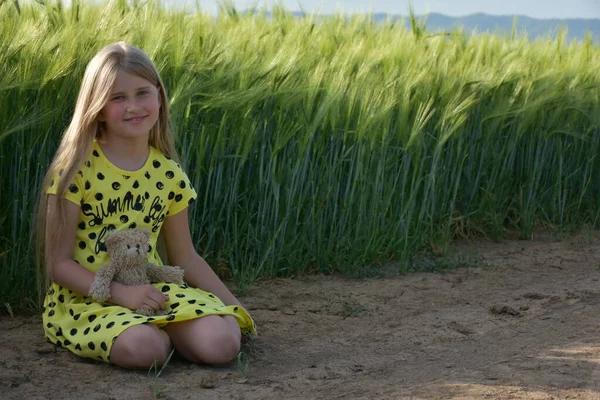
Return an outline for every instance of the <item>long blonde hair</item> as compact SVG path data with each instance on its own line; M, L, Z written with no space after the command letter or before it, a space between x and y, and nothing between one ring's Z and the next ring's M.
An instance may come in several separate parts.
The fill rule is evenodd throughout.
M149 143L167 156L177 161L179 160L169 129L169 117L166 91L157 69L149 58L142 50L121 41L107 46L98 52L86 67L72 119L63 136L60 144L43 182L40 193L37 214L37 224L36 228L37 242L38 286L41 295L44 288L48 286L57 254L57 241L64 229L65 210L62 201L58 202L57 212L47 216L48 198L46 192L54 178L60 173L61 178L58 184L57 197L62 198L83 162L91 153L94 139L103 137L105 133L104 123L99 121L97 117L106 104L119 71L123 71L140 77L154 84L159 89L160 107L158 120L150 132ZM51 226L53 233L50 237L46 238L46 226Z

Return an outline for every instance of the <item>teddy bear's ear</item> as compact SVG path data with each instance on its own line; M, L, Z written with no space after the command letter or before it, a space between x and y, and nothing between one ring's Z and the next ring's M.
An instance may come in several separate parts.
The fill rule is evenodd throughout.
M112 247L116 246L123 241L123 239L121 235L120 235L118 231L110 231L106 236L105 242L108 247Z
M139 228L139 231L145 243L148 243L150 240L150 231L146 228Z

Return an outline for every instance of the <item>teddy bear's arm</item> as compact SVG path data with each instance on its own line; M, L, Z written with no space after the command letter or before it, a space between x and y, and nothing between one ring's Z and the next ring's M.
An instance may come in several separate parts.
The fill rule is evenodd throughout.
M183 277L185 272L180 268L175 266L158 266L148 263L146 266L147 276L152 282L156 282L175 283L180 285L184 283Z
M94 281L90 287L88 295L94 299L95 301L102 302L106 300L111 297L110 290L110 286L116 271L116 270L112 264L107 264L99 269L95 274Z

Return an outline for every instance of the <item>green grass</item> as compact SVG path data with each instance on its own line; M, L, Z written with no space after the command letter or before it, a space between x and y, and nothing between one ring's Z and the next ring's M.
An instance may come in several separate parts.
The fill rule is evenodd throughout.
M36 307L32 217L38 188L71 114L85 65L97 50L109 43L123 39L144 49L156 63L168 88L177 143L199 198L191 212L191 225L198 250L211 265L226 265L241 288L259 279L318 272L333 273L356 272L358 266L379 264L394 260L411 267L413 258L434 245L444 247L456 237L479 235L503 236L505 228L517 229L525 239L538 227L561 229L583 226L598 228L600 125L600 50L591 39L567 43L563 37L531 41L523 36L468 35L458 30L448 35L428 35L423 23L414 20L412 31L393 21L375 25L367 15L294 18L279 7L272 15L242 15L226 4L217 19L202 13L174 12L150 2L113 1L103 6L74 0L72 9L48 0L15 6L13 1L0 2L0 240L0 302L10 304L15 312Z

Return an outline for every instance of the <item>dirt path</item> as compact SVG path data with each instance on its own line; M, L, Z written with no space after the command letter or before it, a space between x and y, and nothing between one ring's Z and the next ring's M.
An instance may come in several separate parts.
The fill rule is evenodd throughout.
M432 274L415 274L383 279L362 281L320 276L297 280L278 280L255 286L242 299L259 325L260 333L245 376L235 364L217 368L192 365L180 359L172 359L157 381L145 371L129 371L79 359L46 343L41 333L41 319L1 318L0 325L0 399L152 399L161 388L159 398L170 399L493 399L600 399L600 235L587 234L557 242L549 238L532 241L464 242L457 245L458 252L478 261L455 272Z

